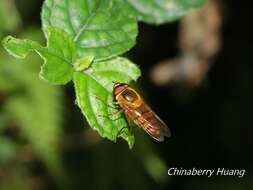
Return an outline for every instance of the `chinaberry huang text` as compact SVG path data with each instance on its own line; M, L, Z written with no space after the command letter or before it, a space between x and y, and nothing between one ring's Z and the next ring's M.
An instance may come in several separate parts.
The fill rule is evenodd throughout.
M228 169L224 168L210 169L199 169L193 168L189 169L185 169L181 167L179 168L175 167L171 167L173 168L168 169L168 175L173 176L206 176L209 178L213 176L236 176L239 178L241 178L245 176L245 169Z

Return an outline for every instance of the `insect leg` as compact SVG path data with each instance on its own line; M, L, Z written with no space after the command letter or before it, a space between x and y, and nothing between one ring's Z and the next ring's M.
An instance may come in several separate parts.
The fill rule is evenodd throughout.
M100 117L104 117L109 119L113 121L115 121L121 118L122 117L119 117L115 119L110 118L109 116L119 114L123 112L123 110L121 109L119 110L117 110L117 111L113 113L109 113L108 115L99 115L101 114L97 115Z
M117 138L123 133L125 128L129 129L129 131L132 135L133 133L133 127L132 123L130 119L127 115L124 115L127 122L127 127L124 127L120 129L117 135Z
M129 127L125 127L121 128L117 134L116 138L117 138L121 137L119 136L125 131L123 130Z
M133 134L133 128L134 124L132 120L130 118L130 116L129 118L126 114L125 116L128 126L130 133Z

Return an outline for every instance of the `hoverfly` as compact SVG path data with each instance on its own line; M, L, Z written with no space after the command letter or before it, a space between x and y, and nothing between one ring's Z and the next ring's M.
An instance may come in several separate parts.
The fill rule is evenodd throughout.
M138 126L142 128L152 137L158 141L164 141L164 136L170 137L171 133L168 127L151 109L142 99L138 93L127 84L123 83L115 83L113 87L113 93L117 102L117 103L124 113L125 113L126 117L132 121Z

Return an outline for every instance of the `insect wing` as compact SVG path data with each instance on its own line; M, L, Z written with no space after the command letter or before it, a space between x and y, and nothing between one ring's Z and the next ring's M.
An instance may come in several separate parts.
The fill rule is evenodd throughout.
M171 135L171 133L169 129L165 123L154 113L150 107L148 107L144 102L140 107L140 108L136 110L140 116L138 117L136 121L137 125L141 127L152 137L158 141L164 141L164 136L170 137Z

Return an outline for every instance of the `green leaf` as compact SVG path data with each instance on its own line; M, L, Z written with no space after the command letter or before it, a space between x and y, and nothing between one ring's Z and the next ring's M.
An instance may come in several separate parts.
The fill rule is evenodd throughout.
M143 21L150 24L161 24L174 21L180 18L185 15L194 8L199 6L205 3L207 1L205 0L154 0L125 0L132 8L140 21Z
M4 137L6 136L0 135L0 165L5 164L16 156L16 151L14 143L8 138Z
M42 47L38 43L31 40L25 39L23 40L15 38L11 36L6 36L8 37L4 38L2 42L4 47L10 55L11 55L17 58L21 58L21 59L25 58L30 51L34 50L39 52L42 51Z
M79 57L88 56L94 57L95 61L107 59L109 58L123 53L130 49L135 43L137 32L137 23L134 15L127 4L122 0L66 0L62 1L56 0L45 0L42 10L42 24L45 35L47 36L48 27L52 26L62 28L70 35L77 47Z
M94 57L89 56L85 56L83 57L80 59L79 59L73 64L74 66L75 71L81 71L89 67L92 62L94 58Z
M119 110L112 108L113 98L112 91L113 85L113 81L117 82L121 82L128 83L132 80L136 80L140 75L140 71L137 66L126 59L122 58L117 58L110 60L106 61L97 63L93 63L91 67L83 72L74 72L74 79L75 89L77 97L77 102L82 111L91 127L98 131L101 136L109 139L115 142L121 128L125 128L124 132L120 133L120 137L124 138L128 143L130 148L134 145L134 136L130 132L127 124L125 119L122 114L112 114Z
M48 42L47 47L43 47L38 43L31 40L25 39L24 40L13 38L15 37L8 36L3 40L3 44L6 50L12 55L18 58L25 58L30 51L35 51L43 58L45 62L42 67L40 75L42 78L54 84L65 84L72 79L73 69L71 64L75 61L76 57L76 47L69 35L67 33L60 29L50 27L48 30Z

